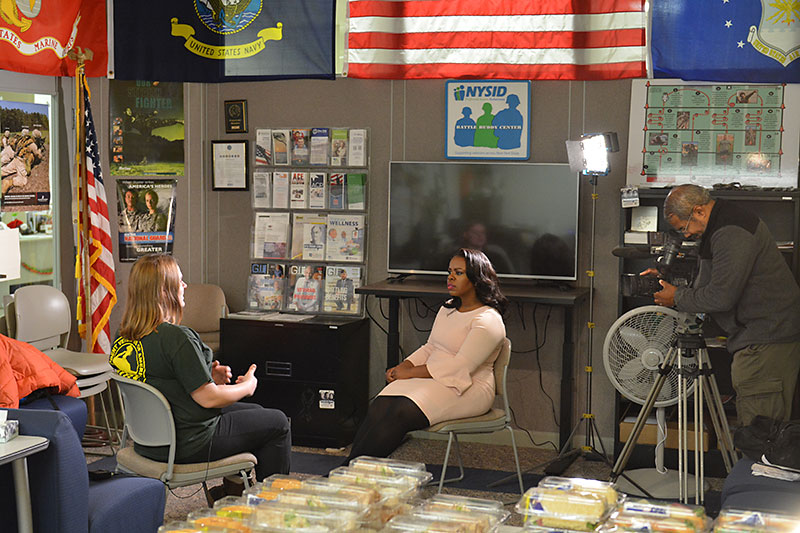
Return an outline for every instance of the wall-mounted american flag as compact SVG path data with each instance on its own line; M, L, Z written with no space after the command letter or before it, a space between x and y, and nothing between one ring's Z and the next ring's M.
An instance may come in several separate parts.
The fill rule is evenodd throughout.
M646 77L646 45L645 38L646 16L642 0L416 0L349 0L348 77L393 79L454 78L556 80L597 80Z

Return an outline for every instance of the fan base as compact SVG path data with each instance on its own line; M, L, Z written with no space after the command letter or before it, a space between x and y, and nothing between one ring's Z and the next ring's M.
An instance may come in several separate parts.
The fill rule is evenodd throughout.
M678 499L680 496L680 488L678 471L670 470L663 474L659 473L656 469L652 468L639 469L626 471L623 473L629 477L643 488L649 492L653 498L660 499ZM642 492L624 478L620 477L617 481L616 485L618 490L631 495L640 496L645 496ZM692 498L696 495L695 486L695 476L690 474L688 477L688 492L687 497ZM705 488L706 490L709 486L706 481Z

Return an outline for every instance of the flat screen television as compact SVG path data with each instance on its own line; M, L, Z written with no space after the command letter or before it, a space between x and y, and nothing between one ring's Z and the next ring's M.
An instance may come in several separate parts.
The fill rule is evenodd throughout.
M565 164L542 164L390 161L388 272L403 274L444 274L454 251L461 247L481 249L490 259L500 277L565 281L576 281L577 275L579 176Z

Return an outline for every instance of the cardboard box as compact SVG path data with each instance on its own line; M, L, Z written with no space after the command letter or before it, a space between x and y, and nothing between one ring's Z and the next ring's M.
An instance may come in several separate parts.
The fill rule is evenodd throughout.
M658 433L656 422L652 419L647 422L640 435L637 443L645 445L657 445ZM677 422L668 422L667 426L665 448L678 449L678 431ZM627 442L634 426L635 418L631 417L627 417L619 424L620 432L620 442ZM690 421L688 436L688 450L694 450L694 423ZM707 429L704 429L702 436L702 447L703 451L709 451L709 434Z

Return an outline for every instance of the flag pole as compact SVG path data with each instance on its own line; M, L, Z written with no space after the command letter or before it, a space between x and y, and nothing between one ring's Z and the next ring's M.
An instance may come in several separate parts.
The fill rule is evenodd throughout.
M86 153L85 110L84 100L85 82L85 62L87 55L79 49L75 54L77 63L76 70L76 132L78 197L80 202L80 212L81 230L79 234L80 243L81 281L83 285L83 300L79 303L83 306L84 338L86 342L87 351L94 352L94 338L93 317L91 301L91 271L90 258L91 228L89 219L88 188L85 159Z

